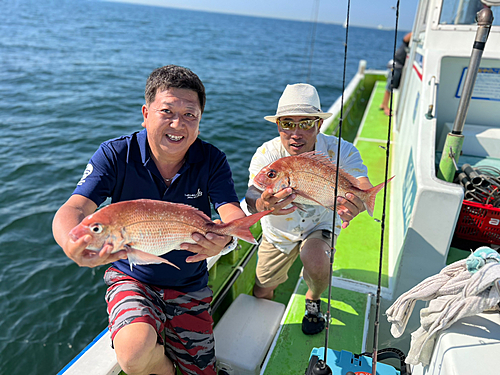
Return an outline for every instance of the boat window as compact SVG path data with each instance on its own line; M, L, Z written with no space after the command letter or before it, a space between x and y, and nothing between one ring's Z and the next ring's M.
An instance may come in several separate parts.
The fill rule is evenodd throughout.
M419 5L419 8L417 14L417 25L416 32L424 31L425 29L426 22L429 5L429 1L427 0L422 0Z
M476 24L476 15L485 5L479 0L443 0L440 18L440 24L457 25L467 25ZM493 13L494 19L493 25L500 25L499 15L500 17L500 7L496 6L491 7Z

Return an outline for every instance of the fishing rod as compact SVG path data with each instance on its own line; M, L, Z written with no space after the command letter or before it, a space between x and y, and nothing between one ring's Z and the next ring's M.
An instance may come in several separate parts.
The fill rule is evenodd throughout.
M337 217L337 199L334 200L333 215L333 223L331 239L330 256L330 266L329 271L328 296L327 309L326 314L324 354L323 359L319 359L311 368L311 362L307 371L306 374L311 373L314 375L331 375L332 371L327 362L328 342L329 338L330 318L332 281L333 271L333 266L335 247L335 232ZM347 5L346 27L345 28L346 32L345 36L344 51L343 74L340 113L338 136L338 143L336 161L336 174L335 181L334 196L337 197L338 193L340 154L342 131L343 116L344 98L346 75L347 56L350 8L350 0L348 0Z
M385 227L387 190L388 189L384 188L383 203L383 209L381 223L381 232L380 247L379 266L376 301L376 308L374 324L374 336L372 360L372 375L376 375L376 371L378 356L378 340L379 334L380 312L381 289L381 285L383 261L383 251ZM393 59L391 75L390 96L388 128L387 141L385 149L386 150L385 171L385 181L387 181L388 177L390 150L390 145L392 122L393 96L393 89L395 65L397 45L397 37L399 17L400 0L397 0L394 38L393 53Z
M313 28L311 34L311 38L309 58L308 71L307 76L306 83L309 83L311 72L313 55L314 51L314 45L316 32L318 15L319 11L319 0L316 0L315 4L314 17Z

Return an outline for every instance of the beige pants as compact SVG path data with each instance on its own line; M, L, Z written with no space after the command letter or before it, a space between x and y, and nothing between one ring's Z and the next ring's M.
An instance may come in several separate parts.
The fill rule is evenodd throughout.
M309 239L318 239L322 240L327 244L329 249L331 246L331 232L319 230L311 233L305 240L298 243L289 254L283 253L272 244L266 240L264 235L258 251L258 260L256 272L256 285L262 288L268 288L279 285L288 279L288 271L296 259L302 249ZM337 239L335 235L335 244Z

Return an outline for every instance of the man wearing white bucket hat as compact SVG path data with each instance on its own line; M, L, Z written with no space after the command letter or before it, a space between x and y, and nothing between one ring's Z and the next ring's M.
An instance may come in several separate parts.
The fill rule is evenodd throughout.
M305 334L317 334L325 328L325 321L320 308L321 294L328 288L331 240L333 227L331 211L321 206L304 205L304 211L289 205L296 197L291 188L286 188L276 193L268 189L263 192L253 185L253 179L263 167L283 157L315 151L325 154L336 164L339 139L319 132L322 122L333 114L321 111L319 96L314 86L301 83L292 85L287 85L278 103L276 115L263 117L267 120L277 124L279 136L265 143L258 148L251 161L249 169L250 175L247 192L245 198L249 212L254 213L274 208L273 214L265 216L261 221L263 232L263 239L259 249L254 296L261 298L272 299L277 286L286 281L288 271L299 254L304 267L303 276L308 288L306 295L306 309L301 328ZM372 187L358 150L349 142L342 140L340 152L340 167L360 181L360 188L365 189ZM363 202L348 192L346 199L339 197L337 209L343 224L338 219L335 231L335 241L340 231L341 227L345 228L352 219L364 209Z

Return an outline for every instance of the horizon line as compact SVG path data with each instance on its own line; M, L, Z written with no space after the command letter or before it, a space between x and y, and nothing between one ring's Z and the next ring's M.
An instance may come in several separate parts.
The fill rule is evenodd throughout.
M134 0L97 0L100 1L118 3L122 3L155 7L167 8L181 10L193 11L210 13L232 15L251 17L272 19L301 22L314 23L316 22L309 20L294 18L279 17L277 16L261 15L245 13L231 12L219 11L195 8L184 7L168 6L166 5L138 2ZM387 31L393 31L396 29L393 27L386 27L382 25L372 26L363 25L350 23L349 27L355 27ZM318 23L329 25L334 25L343 26L343 23L338 22L320 21L315 21ZM401 28L397 31L411 31L411 27L409 30Z

